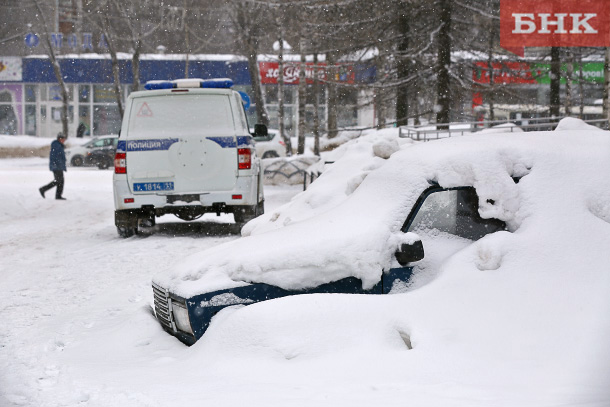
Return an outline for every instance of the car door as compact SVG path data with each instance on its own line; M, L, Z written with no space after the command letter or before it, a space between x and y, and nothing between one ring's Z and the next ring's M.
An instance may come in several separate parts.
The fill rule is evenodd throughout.
M434 278L438 272L442 263L449 257L487 234L506 229L505 223L496 219L484 219L480 217L478 210L478 197L475 189L471 187L445 188L434 186L422 193L403 225L402 232L412 232L417 234L421 239L425 252L424 259L414 264L403 267L394 267L383 274L383 292L402 291L413 283L412 278L415 273L418 277L417 286L422 285Z

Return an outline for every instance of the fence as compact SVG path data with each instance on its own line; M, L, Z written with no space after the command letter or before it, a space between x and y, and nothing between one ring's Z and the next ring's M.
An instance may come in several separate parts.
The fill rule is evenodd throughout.
M484 130L495 130L504 132L527 131L541 131L554 130L558 123L563 117L558 118L554 117L545 117L541 118L537 118L513 120L485 121L480 121L438 124L414 127L399 127L399 137L404 138L410 138L417 141L427 141L456 136L462 136L466 134L472 134ZM594 120L585 120L586 123L602 128L608 129L608 119L596 119ZM504 125L504 127L498 127Z

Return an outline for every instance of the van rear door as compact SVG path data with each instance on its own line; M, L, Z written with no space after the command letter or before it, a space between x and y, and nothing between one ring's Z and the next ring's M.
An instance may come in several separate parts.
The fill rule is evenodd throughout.
M236 183L237 171L237 146L234 119L232 112L229 93L218 93L204 94L192 92L138 97L132 99L126 143L127 178L133 194L144 193L176 194L197 193L232 189Z

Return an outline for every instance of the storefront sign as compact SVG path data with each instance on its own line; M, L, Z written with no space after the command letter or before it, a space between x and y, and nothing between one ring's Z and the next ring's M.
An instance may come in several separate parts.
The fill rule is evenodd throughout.
M493 84L550 84L550 64L529 63L517 62L492 62L493 72ZM604 79L604 62L590 62L592 63L573 64L573 80L579 80L582 72L582 80L589 82L602 84ZM473 82L479 84L490 84L490 74L488 62L479 61L475 63L475 67L473 70ZM563 64L561 68L562 73L561 83L565 83L565 73L567 73L567 64Z
M610 0L501 0L500 18L501 26L501 46L505 48L528 47L605 47L610 46Z
M52 47L56 49L71 49L75 51L84 50L93 50L94 46L94 40L97 39L97 47L101 49L107 49L108 47L107 41L103 33L98 38L94 38L92 33L73 34L65 35L62 33L50 33L49 37ZM40 39L38 35L33 33L30 33L25 36L24 41L25 45L30 48L34 48L38 47L40 43Z
M17 57L0 57L0 81L22 81L22 62L21 58Z
M351 84L355 83L355 75L352 65L338 65L328 70L332 78L327 78L327 69L326 64L318 64L318 68L315 70L313 63L306 63L306 82L312 85L314 76L314 69L317 73L319 81L331 80L335 82L339 82ZM277 84L279 75L279 62L260 62L259 67L261 79L261 84ZM299 79L300 63L285 63L284 68L284 84L299 84Z

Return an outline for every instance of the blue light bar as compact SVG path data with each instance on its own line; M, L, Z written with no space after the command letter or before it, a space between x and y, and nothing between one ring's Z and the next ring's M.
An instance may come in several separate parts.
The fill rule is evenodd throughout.
M202 80L200 84L201 89L202 88L207 88L226 89L230 89L233 85L233 81L230 79L226 78L222 78L220 79L214 79Z
M145 89L148 90L170 89L174 88L176 87L175 83L174 83L170 81L148 81L145 85Z
M205 80L199 79L181 79L172 81L164 80L155 80L147 82L144 87L147 90L156 90L180 88L191 88L195 87L213 89L230 89L233 85L233 80L226 78L222 78L218 79L209 79Z

